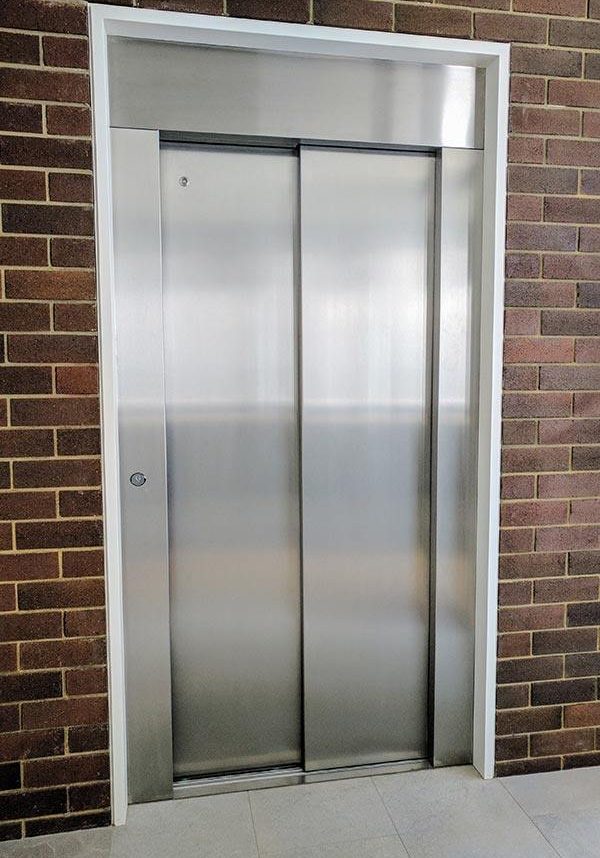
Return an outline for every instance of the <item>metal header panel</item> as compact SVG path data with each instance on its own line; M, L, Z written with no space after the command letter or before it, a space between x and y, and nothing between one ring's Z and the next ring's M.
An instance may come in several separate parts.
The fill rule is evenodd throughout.
M484 76L482 70L465 66L404 63L387 60L187 45L112 37L108 39L110 94L110 120L111 126L217 136L242 135L246 137L393 146L483 148Z

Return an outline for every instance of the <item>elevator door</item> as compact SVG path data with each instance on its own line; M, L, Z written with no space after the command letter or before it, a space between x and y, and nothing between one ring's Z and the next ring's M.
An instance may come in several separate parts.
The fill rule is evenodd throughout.
M296 156L289 152L170 145L161 148L165 378L171 621L174 773L176 777L262 768L299 763L301 750L300 678L301 636L294 293L298 193Z
M302 269L302 412L305 729L306 769L319 769L427 757L429 618L429 462L430 282L435 160L428 156L390 152L305 149L301 153Z

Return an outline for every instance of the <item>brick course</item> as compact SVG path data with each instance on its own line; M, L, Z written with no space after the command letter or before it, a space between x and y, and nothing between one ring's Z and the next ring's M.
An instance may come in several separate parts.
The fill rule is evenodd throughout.
M600 565L600 223L600 26L598 5L591 0L468 0L421 2L365 0L227 0L227 15L424 34L512 41L508 207L500 609L497 771L506 774L597 764L600 760L600 703L597 699ZM0 163L2 299L0 352L0 667L4 672L0 709L1 807L0 840L109 823L102 550L90 124L86 7L84 0L4 0L0 17ZM118 0L143 7L224 14L223 0Z

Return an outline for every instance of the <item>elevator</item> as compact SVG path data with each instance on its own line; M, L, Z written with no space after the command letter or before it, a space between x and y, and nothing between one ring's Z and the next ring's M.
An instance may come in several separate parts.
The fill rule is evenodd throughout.
M461 144L442 146L424 131L369 127L367 117L342 115L333 101L321 115L321 133L301 128L306 92L276 115L269 99L250 121L240 93L233 105L210 94L196 131L188 129L188 101L146 101L117 39L111 47L114 109L112 137L119 434L129 789L131 802L471 761L472 757L479 299L482 165L477 118L477 77L463 76L473 113ZM237 86L257 86L253 52L178 47L179 81L207 61L213 75L233 63ZM393 91L407 70L360 61L338 71L336 96L365 70ZM307 58L279 57L281 75L302 83ZM145 42L138 45L146 75L168 67ZM435 100L436 77L423 65L418 79Z

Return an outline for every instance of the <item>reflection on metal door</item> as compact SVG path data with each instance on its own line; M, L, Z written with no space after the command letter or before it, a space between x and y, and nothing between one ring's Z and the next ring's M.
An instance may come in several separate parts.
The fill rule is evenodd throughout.
M303 539L306 769L318 769L425 757L427 753L427 696L429 602L429 292L434 193L434 161L431 157L388 152L301 150L302 336Z
M425 758L428 753L430 390L430 294L435 160L429 156L394 152L301 148L300 161L293 151L169 144L161 148L162 247L172 671L174 773L176 778L294 766L311 770Z
M300 687L300 588L294 296L298 161L292 153L172 145L161 149L161 169L165 372L170 565L174 776L263 768L300 762L301 752Z

